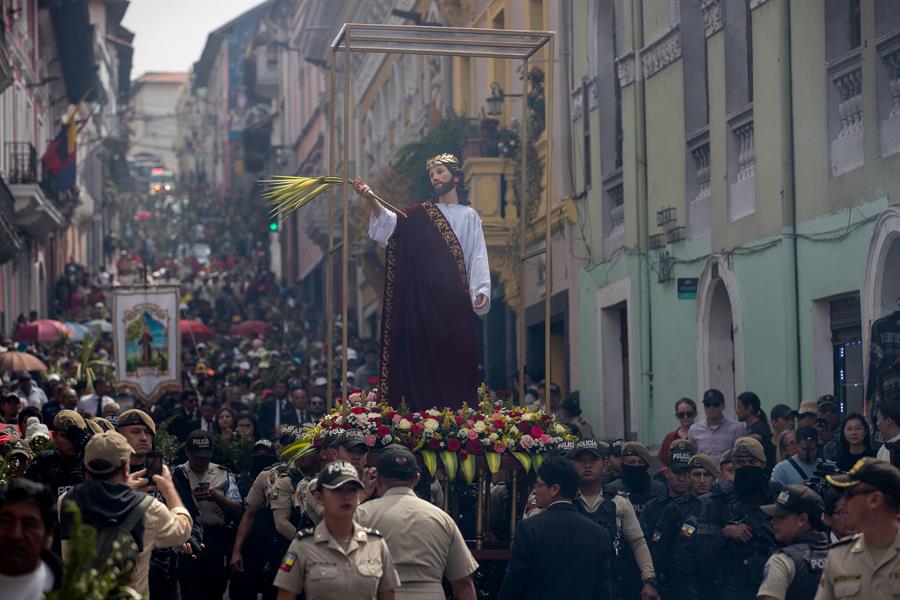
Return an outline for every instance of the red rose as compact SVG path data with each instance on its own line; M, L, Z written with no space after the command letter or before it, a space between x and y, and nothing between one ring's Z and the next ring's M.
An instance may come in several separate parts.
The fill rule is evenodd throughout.
M529 433L531 426L528 422L522 421L521 421L517 423L517 428L523 433Z
M459 439L455 438L450 438L447 442L447 449L452 452L458 452L461 448L461 443Z
M415 446L415 442L411 440L407 440L404 444L408 449L412 450Z
M471 454L476 455L482 455L484 452L484 448L482 444L479 440L469 440L466 445L466 451Z
M462 417L457 415L457 416L454 417L454 419L457 425L461 425L465 422L464 421Z
M439 450L440 448L440 442L437 438L433 438L429 441L428 445L430 449L435 450Z
M541 437L544 433L544 432L541 428L534 426L533 428L532 426L530 433L532 437L537 438Z
M504 426L504 420L502 419L498 419L494 420L494 427L497 429L502 429Z
M515 418L520 417L522 414L522 412L517 410L510 412L510 415Z
M364 407L360 406L355 406L350 409L350 412L354 414L361 414L366 412Z
M468 457L468 453L464 450L461 450L459 453L459 458L464 461Z
M387 427L382 425L378 425L376 429L376 435L380 438L382 438L390 434L391 430Z
M413 435L420 435L424 430L424 425L420 423L416 423L411 426L410 433Z

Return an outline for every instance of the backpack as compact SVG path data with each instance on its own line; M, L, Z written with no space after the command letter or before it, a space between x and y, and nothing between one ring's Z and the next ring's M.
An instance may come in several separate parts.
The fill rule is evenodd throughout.
M112 520L106 524L97 528L96 551L92 566L102 573L104 567L115 567L124 572L134 570L138 553L138 548L131 534L132 530L140 523L153 500L152 496L146 494L119 524Z

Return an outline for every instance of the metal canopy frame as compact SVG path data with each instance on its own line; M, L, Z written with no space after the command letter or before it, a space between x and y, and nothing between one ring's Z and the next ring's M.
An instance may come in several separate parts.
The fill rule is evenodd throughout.
M350 88L351 53L435 55L522 60L523 74L528 72L529 59L546 45L549 56L545 85L546 158L545 163L545 249L526 253L527 214L526 179L528 123L527 77L522 78L522 107L520 129L520 194L518 210L519 261L518 278L519 289L517 329L517 377L520 404L524 404L525 326L525 262L545 252L546 258L545 294L544 300L545 316L545 408L550 409L550 329L552 286L551 240L552 152L553 94L555 58L555 32L382 24L345 23L331 45L329 123L329 173L334 174L337 168L335 139L336 135L337 63L339 53L343 53L343 139L341 157L345 183L342 187L342 236L340 244L334 244L334 191L328 191L328 248L326 304L328 328L327 382L327 402L330 409L333 402L334 354L332 348L334 321L334 268L332 256L339 248L342 252L342 349L341 390L347 391L349 315L349 182Z

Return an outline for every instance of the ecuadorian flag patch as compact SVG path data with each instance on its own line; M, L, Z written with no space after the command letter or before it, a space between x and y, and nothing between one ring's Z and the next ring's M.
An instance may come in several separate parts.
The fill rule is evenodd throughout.
M295 564L297 557L295 553L291 552L287 552L284 557L281 565L279 570L286 572L290 572Z

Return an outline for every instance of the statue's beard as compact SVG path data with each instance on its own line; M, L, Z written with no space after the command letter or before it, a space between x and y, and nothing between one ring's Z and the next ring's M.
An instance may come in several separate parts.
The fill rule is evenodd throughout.
M448 193L455 188L456 184L452 179L451 181L444 183L439 183L434 185L433 188L437 196L442 196Z

